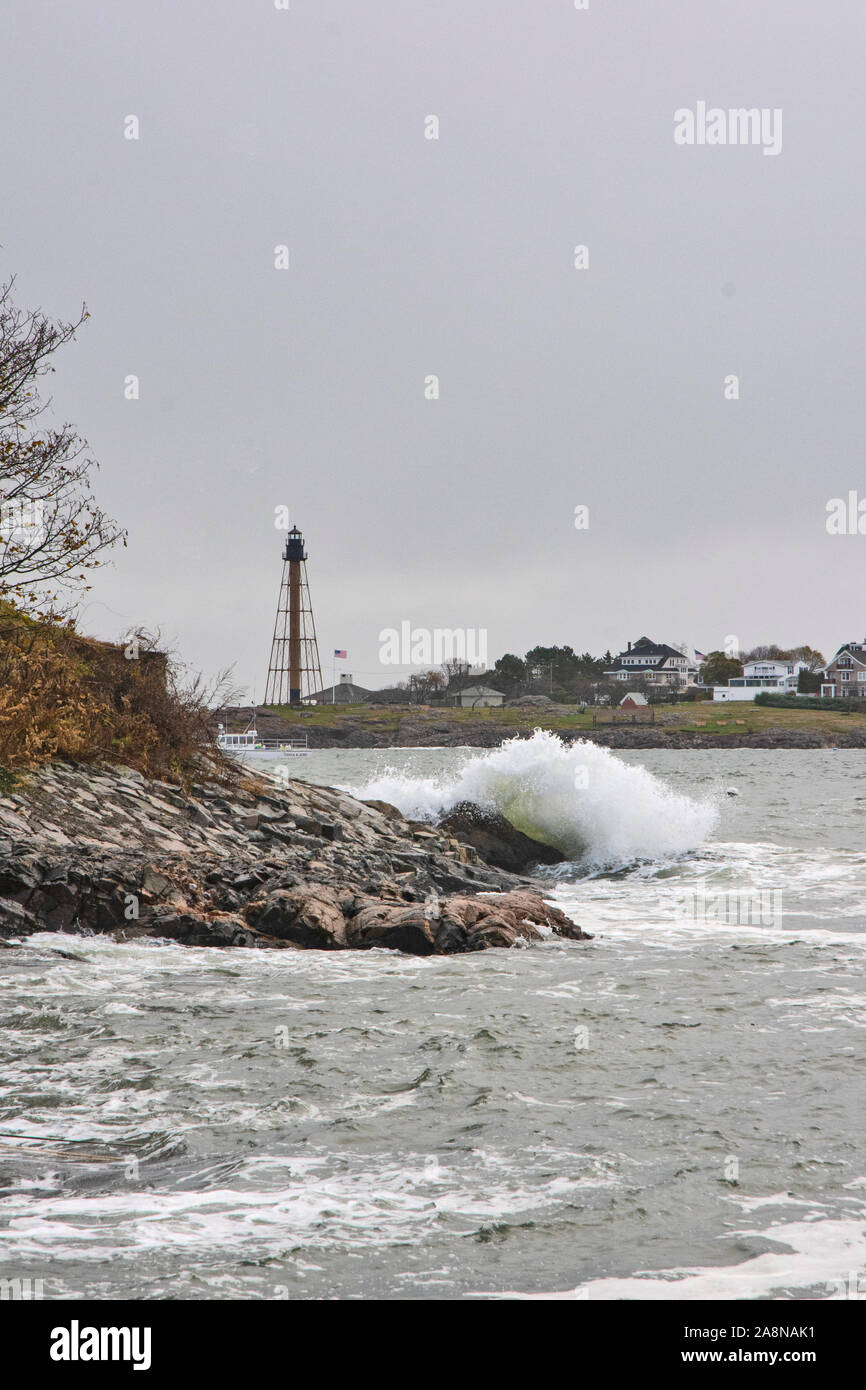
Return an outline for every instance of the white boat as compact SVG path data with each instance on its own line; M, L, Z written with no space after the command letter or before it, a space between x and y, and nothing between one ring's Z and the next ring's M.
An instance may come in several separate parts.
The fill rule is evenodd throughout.
M255 729L249 730L242 733L227 733L221 727L216 740L219 748L232 756L244 758L281 760L290 757L303 757L309 752L307 735L302 738L278 740L261 738Z

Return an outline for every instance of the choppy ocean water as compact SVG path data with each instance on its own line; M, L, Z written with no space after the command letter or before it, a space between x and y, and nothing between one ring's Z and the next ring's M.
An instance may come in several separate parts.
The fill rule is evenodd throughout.
M548 874L550 894L596 937L584 946L552 938L527 949L421 960L392 953L230 952L44 935L0 959L0 1278L41 1280L45 1297L212 1299L243 1298L827 1298L866 1284L866 1188L864 1048L866 1021L866 797L858 795L863 754L839 751L563 752L548 742L492 755L465 750L325 751L291 763L290 772L392 799L419 816L466 793L487 799L567 846L575 862ZM43 949L54 943L82 958L67 961Z

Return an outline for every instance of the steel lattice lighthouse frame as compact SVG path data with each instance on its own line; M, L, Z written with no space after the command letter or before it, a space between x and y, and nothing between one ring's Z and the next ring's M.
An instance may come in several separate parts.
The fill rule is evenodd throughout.
M303 537L296 526L288 532L283 556L283 569L272 643L264 703L268 705L299 705L313 693L322 689L322 678L315 627L306 572L306 554Z

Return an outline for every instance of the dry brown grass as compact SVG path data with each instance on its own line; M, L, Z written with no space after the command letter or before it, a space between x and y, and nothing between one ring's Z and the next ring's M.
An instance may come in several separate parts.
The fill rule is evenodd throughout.
M66 624L36 621L8 603L0 602L0 763L9 773L55 760L86 762L106 760L131 766L144 775L180 783L233 778L233 765L215 747L208 728L208 695L197 682L181 689L178 670L165 653L140 648L138 657L127 658L124 647L85 637Z

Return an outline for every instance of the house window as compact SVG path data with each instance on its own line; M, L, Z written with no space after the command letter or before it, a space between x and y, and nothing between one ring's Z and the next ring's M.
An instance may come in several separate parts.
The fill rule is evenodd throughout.
M857 673L857 682L866 682L866 670L859 670Z
M841 682L848 682L850 679L850 671L844 670L839 672Z

